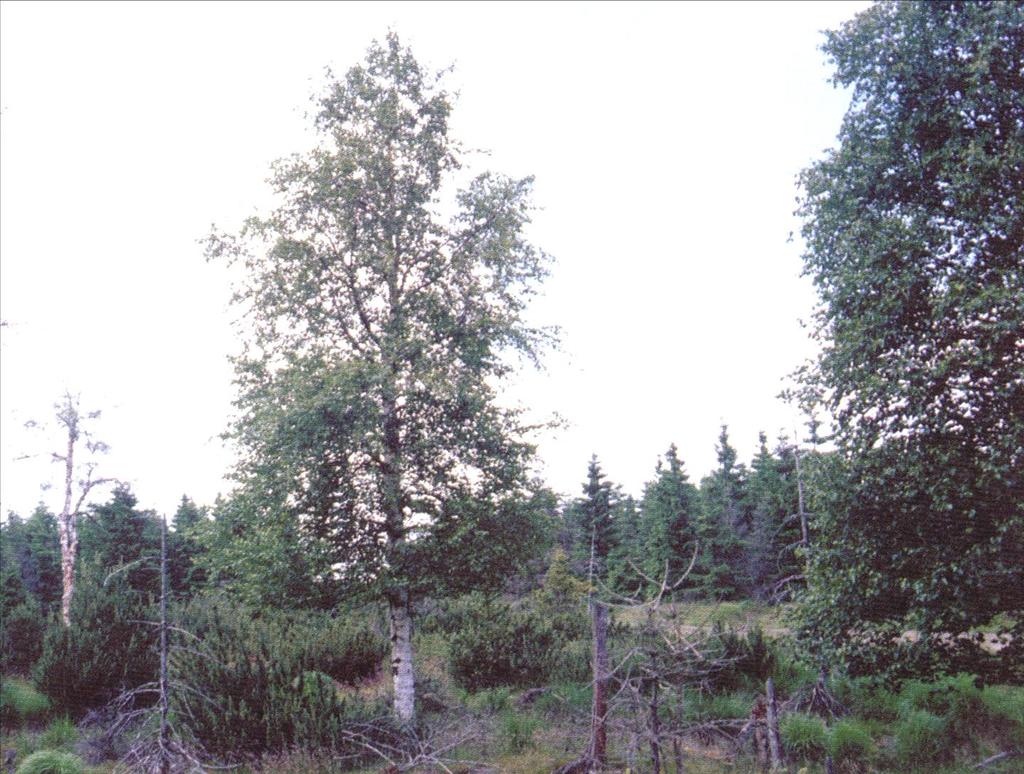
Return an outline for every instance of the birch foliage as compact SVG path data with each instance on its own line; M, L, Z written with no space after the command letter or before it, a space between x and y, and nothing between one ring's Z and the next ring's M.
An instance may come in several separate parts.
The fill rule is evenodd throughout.
M370 47L365 61L331 84L316 102L317 148L276 164L271 181L281 205L267 216L251 218L238 235L214 234L208 241L208 256L228 260L244 270L233 299L242 313L246 350L237 360L238 418L232 433L243 454L237 475L252 510L272 520L284 517L300 525L311 555L324 555L331 579L385 596L393 610L408 608L410 595L493 580L493 561L505 568L530 549L533 520L526 469L531 454L518 413L498 405L496 389L522 358L534 361L553 334L527 324L526 302L546 273L547 257L527 241L531 181L483 173L446 200L460 171L460 148L449 136L450 97L393 34Z

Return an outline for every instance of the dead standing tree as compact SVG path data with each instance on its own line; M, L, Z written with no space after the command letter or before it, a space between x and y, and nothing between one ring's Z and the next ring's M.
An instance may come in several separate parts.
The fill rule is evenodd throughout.
M80 409L79 398L67 392L61 402L55 405L57 423L66 431L66 445L62 453L53 452L53 460L64 465L64 495L63 506L58 518L59 541L61 550L62 594L61 612L63 624L69 627L71 604L74 592L74 572L78 549L78 518L89 495L95 487L114 482L112 478L94 478L97 462L91 457L107 451L108 447L101 441L95 439L83 422L100 417L100 411L93 411L83 415ZM83 461L81 457L83 447L89 458Z
M602 586L597 594L595 575L591 574L590 606L594 624L593 673L594 695L590 720L591 735L586 754L558 769L563 774L601 771L606 765L606 748L610 716L620 705L630 705L633 722L626 722L623 729L637 740L643 738L649 743L655 774L661 772L663 744L677 731L674 724L663 726L660 719L662 706L659 690L662 685L674 686L706 678L708 673L722 668L716 661L704 657L694 644L685 639L672 636L662 625L661 607L664 601L686 581L695 566L698 550L696 546L689 567L674 581L670 583L667 566L663 578L658 582L634 567L642 581L634 596L622 595ZM619 658L617 665L612 669L605 639L609 614L613 608L643 609L645 617L639 631L638 643ZM682 747L674 738L673 750L678 771L682 771ZM614 695L609 695L609 688L613 683L619 685ZM654 590L646 600L642 593L645 588Z

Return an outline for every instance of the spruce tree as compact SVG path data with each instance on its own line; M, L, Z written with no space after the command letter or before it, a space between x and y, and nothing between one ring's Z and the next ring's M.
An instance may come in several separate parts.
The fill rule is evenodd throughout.
M108 503L91 506L88 517L79 528L80 561L108 572L124 569L127 586L137 592L155 595L159 590L159 574L154 559L159 553L159 524L154 512L137 508L138 501L128 485L116 486Z
M205 582L205 570L196 562L203 549L198 539L200 526L206 518L205 509L198 507L188 496L183 496L173 519L174 530L168 536L168 568L170 588L175 596L187 598L193 595Z
M747 545L751 523L750 513L745 506L744 495L746 472L743 466L737 463L737 453L729 443L727 425L722 425L716 450L719 467L702 480L700 491L703 507L703 517L700 530L702 542L702 560L698 577L705 597L717 599L732 599L750 590Z
M646 485L640 508L640 525L643 538L643 557L640 565L649 577L659 579L668 571L669 580L676 578L688 567L698 541L699 505L697 489L689 482L675 444L671 444L664 456L664 460L658 459L655 470L655 478Z

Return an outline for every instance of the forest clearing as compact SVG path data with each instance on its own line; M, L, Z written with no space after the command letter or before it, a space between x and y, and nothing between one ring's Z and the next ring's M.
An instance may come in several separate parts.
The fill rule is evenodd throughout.
M450 774L725 774L892 774L1024 771L1024 2L877 2L825 34L821 49L848 104L834 144L798 173L795 189L802 271L816 297L806 325L816 352L789 368L779 396L796 418L791 429L738 440L725 419L696 443L715 463L692 478L678 444L666 436L639 491L630 492L597 452L579 460L573 492L556 491L540 461L545 435L568 423L509 397L522 373L562 356L559 320L537 320L539 300L558 264L536 241L538 180L482 169L482 155L456 138L457 104L451 69L433 71L395 30L370 43L363 60L320 84L305 118L309 147L272 163L265 199L232 229L212 224L196 249L229 284L234 399L219 431L234 456L226 492L202 503L182 495L174 512L143 506L144 487L111 466L100 409L69 388L49 415L23 423L42 436L52 475L35 510L6 513L0 531L0 769L13 774L446 772ZM739 358L716 319L683 336L670 314L654 332L628 326L644 305L639 304L585 346L604 359L653 339L663 361L686 361L670 380L631 365L604 411L632 419L656 382L665 413L652 421L671 435L687 383L712 379L720 364L689 355L689 338L713 338L722 361ZM627 166L649 140L639 130L600 163ZM162 408L149 444L195 408L183 400ZM695 281L701 295L723 296L725 289ZM581 284L570 297L586 305L590 285ZM685 229L673 223L660 237L670 243Z

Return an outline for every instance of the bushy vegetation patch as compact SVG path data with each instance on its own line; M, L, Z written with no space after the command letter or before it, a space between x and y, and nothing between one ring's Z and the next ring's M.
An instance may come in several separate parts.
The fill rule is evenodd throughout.
M993 720L998 725L1003 727L1014 744L1024 747L1024 686L1000 686L987 686L981 693L981 701L987 716Z
M449 646L449 662L453 678L462 687L470 691L501 686L528 687L543 684L549 678L561 644L550 624L528 609L514 609L509 605L496 600L478 599L474 606L476 616L464 618L460 627L452 633Z
M716 624L713 631L717 649L715 656L723 661L724 667L713 675L712 681L716 690L731 691L744 687L761 686L773 672L777 663L777 657L774 644L769 642L759 628L745 633L734 632Z
M981 691L976 685L973 675L962 674L954 677L946 677L930 682L915 680L904 682L900 694L901 714L908 715L915 710L922 709L937 715L945 717L948 721L962 723L980 717L983 711Z
M18 678L3 678L0 682L0 723L7 729L19 724L32 721L44 717L51 707L51 701L26 681Z
M218 598L194 601L186 615L191 630L201 638L202 652L178 651L172 662L178 681L200 689L174 693L174 710L190 720L191 730L209 753L225 759L237 758L241 751L250 756L297 747L349 749L346 732L352 725L386 714L386 708L339 695L331 676L314 669L305 638L309 631L285 619L262 620L252 611Z
M817 679L817 670L809 663L798 658L794 653L796 645L791 641L770 640L770 646L776 654L775 663L772 669L772 675L777 691L784 695L789 695L806 686L813 685Z
M683 697L683 708L684 716L689 720L697 722L720 719L733 719L749 717L754 701L753 695L745 692L709 694L705 693L687 693Z
M837 763L852 762L859 762L866 763L873 757L875 750L875 745L871 734L866 724L854 718L844 718L833 725L828 734L827 747L828 753Z
M847 678L836 680L835 687L837 698L855 715L865 719L889 722L896 720L900 716L901 704L900 696L890 691L882 683L865 678Z
M71 625L66 627L57 621L51 624L45 636L42 654L34 669L36 683L60 709L75 717L106 703L124 690L137 687L154 679L157 673L156 628L140 622L152 618L138 595L117 580L105 587L89 571L80 575L72 608Z
M0 616L0 670L8 674L27 674L41 655L46 621L39 604L34 600L27 600Z
M828 747L828 735L824 721L820 717L799 713L785 715L780 722L780 732L784 748L788 754L792 755L799 759L815 761L823 758Z
M30 755L16 768L16 774L81 774L84 770L84 765L81 759L70 753L52 750L41 750Z
M39 746L46 749L64 749L70 751L78 740L79 736L78 730L74 723L66 715L53 720L43 732L40 737Z
M920 709L910 713L895 726L895 750L897 763L906 768L928 766L949 761L953 752L950 737L947 732L947 724L944 719L926 710Z
M589 682L559 682L551 685L548 690L536 699L533 706L538 712L556 715L577 713L589 710L592 697L592 688Z
M310 621L311 633L308 648L309 661L316 669L343 683L351 683L377 673L388 650L387 640L371 626L366 619L356 616L342 616L328 621Z

